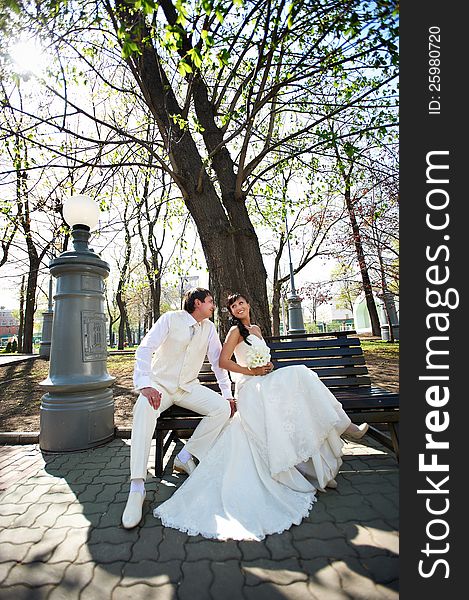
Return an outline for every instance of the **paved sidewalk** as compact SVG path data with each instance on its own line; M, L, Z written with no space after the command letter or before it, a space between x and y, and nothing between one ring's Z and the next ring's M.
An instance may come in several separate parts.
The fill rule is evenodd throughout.
M222 542L193 537L162 526L152 515L152 506L169 497L185 476L170 473L171 459L162 480L154 479L154 471L150 469L142 525L128 532L120 526L120 518L128 493L129 440L116 439L103 447L83 452L42 455L37 446L0 446L0 529L0 597L4 600L124 600L211 600L396 600L398 596L398 466L392 454L368 437L367 446L347 443L343 466L337 478L338 488L319 495L309 517L286 532L269 536L262 542ZM179 447L169 449L173 457Z
M39 354L23 354L19 355L0 355L0 366L26 361L39 358Z

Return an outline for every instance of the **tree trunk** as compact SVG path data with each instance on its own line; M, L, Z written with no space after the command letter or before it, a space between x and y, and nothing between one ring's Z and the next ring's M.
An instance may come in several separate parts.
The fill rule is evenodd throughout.
M266 336L271 330L266 283L267 276L256 233L247 213L244 197L235 197L236 181L234 165L224 144L212 155L211 164L216 173L221 192L220 199L214 184L208 175L199 150L188 129L179 125L172 117L183 114L156 50L146 39L152 39L143 19L130 13L122 2L118 2L120 19L124 21L127 31L132 32L134 42L139 45L141 55L133 55L129 62L137 82L154 117L165 145L173 172L173 177L181 192L187 208L196 224L210 275L210 285L217 307L223 307L228 294L238 292L249 296L256 321ZM192 81L194 106L199 120L204 128L204 141L210 154L223 140L223 134L216 124L213 107L208 98L207 87L197 74ZM227 328L227 320L220 311L219 325L220 333L223 338Z
M372 328L372 333L375 337L381 335L379 319L374 298L370 279L367 267L359 229L351 197L349 186L346 181L345 198L346 204L352 229L356 253L360 269L361 277Z
M125 326L127 317L126 312L126 307L122 292L118 291L116 295L116 300L118 307L120 316L119 320L118 333L118 350L123 350L125 345Z
M30 262L26 288L24 320L24 327L23 346L22 351L25 353L33 353L33 341L34 319L36 300L36 293L38 273L40 262L37 257L37 253L29 256Z
M18 340L18 353L23 353L24 324L24 310L25 288L25 278L23 275L21 282L19 301L19 317Z
M126 315L125 324L127 341L129 346L132 346L134 341L133 338L133 334L131 329L127 311L126 310Z
M274 336L280 336L280 314L281 292L281 286L275 285L273 289L272 298L272 328Z

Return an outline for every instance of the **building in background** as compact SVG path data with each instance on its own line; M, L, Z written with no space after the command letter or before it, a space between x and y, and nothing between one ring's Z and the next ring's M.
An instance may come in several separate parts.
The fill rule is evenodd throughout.
M10 342L17 338L19 326L19 321L13 316L12 311L4 307L0 307L0 347L4 347Z
M353 315L355 326L355 330L360 334L371 334L372 331L370 318L366 302L365 294L361 293L355 300L353 310ZM375 301L383 339L389 339L389 326L388 319L383 300L374 295L374 299ZM399 339L399 304L393 296L393 303L396 322L392 324L395 340Z
M333 302L322 304L317 308L317 319L316 323L319 330L323 332L330 331L348 331L354 329L354 323L352 311L347 309L337 308Z

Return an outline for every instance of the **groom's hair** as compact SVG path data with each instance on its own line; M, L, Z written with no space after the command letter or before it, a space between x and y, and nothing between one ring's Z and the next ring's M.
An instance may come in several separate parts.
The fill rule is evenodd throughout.
M184 296L183 309L192 314L195 309L195 300L199 300L203 303L208 295L213 297L213 294L207 289L198 287L196 288L192 288L187 291Z

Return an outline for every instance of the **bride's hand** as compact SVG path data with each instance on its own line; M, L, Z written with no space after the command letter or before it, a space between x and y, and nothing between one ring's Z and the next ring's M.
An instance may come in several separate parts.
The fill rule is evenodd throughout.
M274 367L272 363L270 362L265 365L258 367L252 368L248 368L249 373L254 376L263 376L268 374L272 371Z

